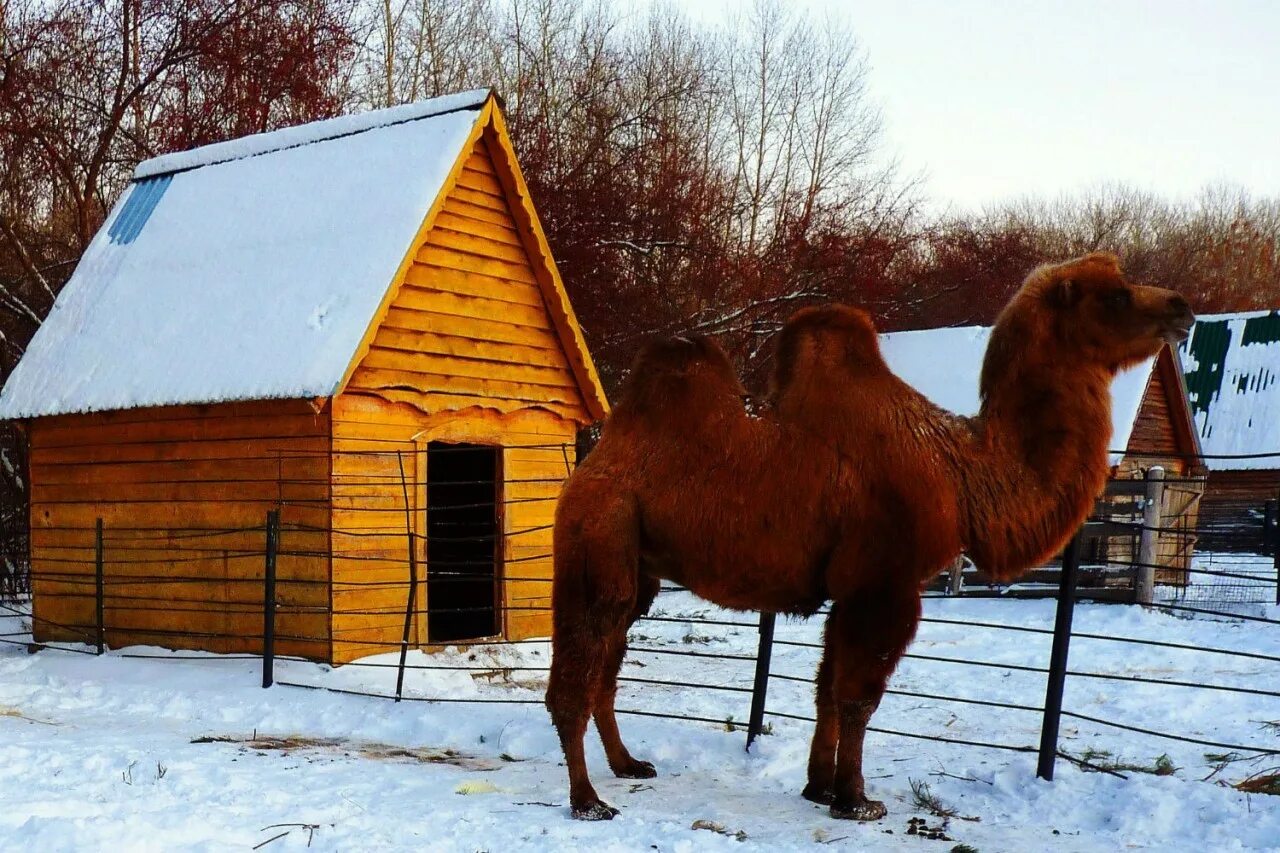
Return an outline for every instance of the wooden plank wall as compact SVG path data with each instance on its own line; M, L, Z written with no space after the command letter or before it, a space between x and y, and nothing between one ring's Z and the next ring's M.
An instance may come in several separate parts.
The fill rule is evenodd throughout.
M408 553L403 497L395 456L397 449L414 461L410 502L415 532L424 526L426 443L435 440L503 445L503 513L506 613L504 634L510 639L547 635L550 629L551 521L562 481L574 457L572 446L577 425L590 419L546 305L517 224L484 141L480 139L408 271L398 293L344 393L334 400L334 657L340 661L392 649L403 629ZM426 639L426 622L415 623L416 642Z
M1168 389L1160 371L1153 369L1126 449L1127 453L1116 470L1115 476L1124 479L1143 476L1146 470L1154 465L1163 466L1168 477L1182 477L1188 473L1188 462L1179 449L1172 417Z
M512 445L504 454L506 508L504 557L505 563L504 605L509 608L505 624L507 638L513 640L550 636L551 627L551 579L553 575L552 527L559 491L576 461L574 442L576 425L571 422L549 420L535 432L514 435ZM535 444L559 446L530 447Z
M261 651L263 553L267 510L282 508L282 554L278 561L278 653L328 658L328 578L329 414L303 401L272 401L201 406L179 406L38 419L31 423L31 526L37 639L84 640L94 624L94 523L99 516L104 522L107 642L114 647L142 644L223 652Z
M483 138L466 161L457 186L451 193L406 274L398 294L347 388L410 404L424 412L453 411L473 405L508 413L535 406L569 419L585 417L581 395L548 312L521 236Z
M1264 553L1269 546L1265 541L1259 520L1267 499L1280 499L1280 467L1237 470L1212 470L1219 461L1210 459L1206 463L1211 467L1205 494L1201 501L1199 522L1201 547L1205 550ZM1262 459L1257 463L1274 466L1278 460Z
M398 471L403 460L408 488L409 522L417 535L425 528L427 444L432 441L469 442L503 447L503 482L498 493L502 506L505 620L503 635L510 640L550 634L551 529L556 498L574 458L573 441L576 424L544 411L530 410L508 414L477 408L431 414L364 393L348 392L334 400L333 513L333 658L336 663L395 650L402 636L409 575L404 488ZM426 586L426 542L415 537L419 584L415 610L429 610ZM412 623L411 643L424 644L427 636L426 615L418 614Z
M1278 464L1276 467L1236 470L1212 470L1209 475L1205 502L1224 503L1236 503L1250 506L1256 509L1264 505L1266 500L1280 498L1280 465L1269 459L1262 459L1260 463L1266 465Z
M421 533L423 461L411 437L421 430L422 415L407 407L351 391L334 399L332 483L333 503L333 579L331 628L335 663L393 650L402 637L409 574L407 520L416 535ZM423 542L416 540L419 580L425 579ZM416 618L410 641L418 642L422 619ZM416 609L422 609L426 585L420 585ZM405 495L408 491L409 513L406 519Z

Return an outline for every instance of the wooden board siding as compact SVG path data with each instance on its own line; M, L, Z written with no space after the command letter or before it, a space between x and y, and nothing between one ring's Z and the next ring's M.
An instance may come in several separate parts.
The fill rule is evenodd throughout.
M1280 468L1266 468L1268 469L1214 470L1209 474L1207 492L1205 498L1205 502L1232 502L1262 507L1266 500L1280 498Z
M1151 372L1122 460L1112 471L1115 479L1143 479L1150 468L1160 466L1166 471L1163 512L1164 527L1178 530L1161 531L1157 543L1157 563L1163 567L1156 574L1160 583L1184 583L1195 543L1199 499L1204 490L1203 469L1199 464L1197 444L1178 364L1171 351L1166 347L1159 354ZM1107 540L1108 557L1115 567L1132 565L1136 561L1139 542L1137 535L1112 537ZM1121 511L1114 520L1131 523L1141 517L1141 511L1127 498L1120 500Z
M1264 553L1269 546L1264 540L1260 521L1266 500L1280 498L1280 468L1237 470L1210 470L1206 491L1201 501L1199 524L1201 547L1205 550L1215 550ZM1211 467L1216 460L1209 459L1208 463Z
M1126 449L1126 455L1117 469L1116 476L1121 478L1140 477L1153 465L1163 466L1169 476L1183 476L1189 472L1189 464L1175 427L1174 411L1170 403L1170 387L1162 369L1152 370Z
M511 640L550 634L551 543L549 526L562 481L567 474L566 455L572 463L575 423L537 409L506 414L479 408L429 415L412 406L361 393L346 393L333 402L333 497L334 505L332 633L334 663L396 649L402 635L408 591L408 537L406 532L405 489L399 474L402 459L408 488L409 522L419 535L425 526L427 444L432 441L469 442L503 447L502 513L505 615L502 635ZM417 610L427 610L425 541L417 539L418 570ZM427 616L420 614L412 621L411 642L422 645L427 637Z
M278 571L277 653L328 658L328 578L329 414L303 401L269 401L198 406L179 406L36 419L30 423L31 538L36 638L87 642L93 631L94 524L101 517L104 525L106 641L113 647L146 644L224 652L261 652L263 555L266 511L280 506L283 526Z
M409 539L399 464L403 459L409 490L409 526L420 535L425 524L426 445L435 440L503 446L503 635L512 640L547 635L550 630L551 525L556 498L574 458L572 443L578 425L592 420L529 253L531 234L514 214L489 146L482 137L464 162L457 181L413 256L364 355L333 407L333 616L334 660L339 662L394 649L401 639L408 588ZM419 570L418 609L426 610L426 543L416 539ZM427 636L426 615L412 619L411 642L423 644Z
M550 636L551 627L551 580L553 576L553 524L557 500L564 481L576 463L574 443L574 424L550 424L541 434L524 436L520 444L560 445L541 447L510 447L504 452L506 516L504 605L508 608L506 620L506 637L513 640Z
M411 408L360 395L344 394L333 401L332 493L333 497L333 579L331 625L335 663L392 650L401 641L409 577L407 520L420 533L419 505L420 461L412 437L420 431L422 416ZM420 582L424 579L424 549L420 540L416 543ZM410 641L419 642L419 618L414 620ZM417 609L421 609L425 585L420 583ZM405 491L411 504L406 515ZM404 467L404 482L401 478L401 462Z
M401 280L395 297L345 390L352 393L370 394L432 413L480 407L508 413L536 406L567 420L590 421L579 387L547 307L521 231L496 173L486 140L480 139L464 164L457 182Z

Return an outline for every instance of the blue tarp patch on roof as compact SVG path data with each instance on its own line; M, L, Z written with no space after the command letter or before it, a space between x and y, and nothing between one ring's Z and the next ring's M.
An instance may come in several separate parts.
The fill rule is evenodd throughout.
M164 175L159 177L138 181L134 185L121 211L109 229L108 233L111 243L125 245L134 241L140 233L161 199L172 180L173 175Z

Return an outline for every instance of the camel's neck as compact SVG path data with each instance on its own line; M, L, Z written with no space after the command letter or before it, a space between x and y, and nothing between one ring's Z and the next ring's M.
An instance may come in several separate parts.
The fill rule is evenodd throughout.
M1108 446L1111 437L1110 388L1113 371L1096 367L1062 366L1040 352L1025 352L983 371L983 407L975 423L973 467L959 472L968 523L967 547L977 566L997 578L1009 578L1027 570L1058 551L1086 517L1103 486L1109 469Z

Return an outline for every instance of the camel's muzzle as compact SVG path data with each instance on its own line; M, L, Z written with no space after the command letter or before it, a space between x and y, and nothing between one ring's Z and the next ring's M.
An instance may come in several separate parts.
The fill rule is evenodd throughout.
M1189 336L1191 328L1195 321L1195 315L1190 306L1183 297L1174 295L1169 301L1169 308L1172 315L1166 323L1166 327L1163 336L1166 341L1172 345L1178 344L1186 340Z

